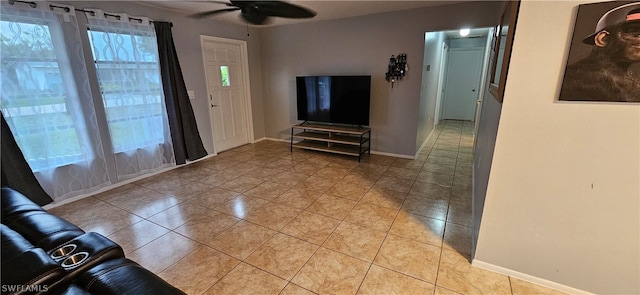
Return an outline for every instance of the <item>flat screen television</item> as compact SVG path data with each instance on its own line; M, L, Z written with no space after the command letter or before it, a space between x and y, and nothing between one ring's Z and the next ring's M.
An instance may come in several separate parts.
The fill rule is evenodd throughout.
M329 123L356 125L369 125L370 98L371 88L371 76L298 76L296 79L297 103L297 112L298 120Z

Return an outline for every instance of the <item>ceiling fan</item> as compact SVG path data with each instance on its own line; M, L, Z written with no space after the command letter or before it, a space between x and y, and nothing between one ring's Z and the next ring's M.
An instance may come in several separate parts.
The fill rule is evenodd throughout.
M226 8L208 11L190 15L194 18L201 18L210 17L218 14L240 10L242 17L248 22L257 25L265 24L266 21L271 17L294 18L311 18L315 16L316 12L304 7L280 1L257 1L235 0L230 0L230 2L212 1L212 2L224 4L230 8Z

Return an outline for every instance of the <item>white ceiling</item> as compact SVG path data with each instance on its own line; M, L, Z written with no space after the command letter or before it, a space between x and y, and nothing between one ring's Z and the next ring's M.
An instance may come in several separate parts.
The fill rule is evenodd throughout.
M328 0L322 1L300 0L286 2L302 6L317 12L317 15L311 19L295 19L271 18L269 25L279 25L344 18L388 12L413 9L425 7L447 5L471 1L470 0L454 1L441 1L425 0L403 1L350 1ZM186 1L182 0L174 1L166 1L138 1L138 3L169 10L186 15L217 9L228 8L225 4L214 1ZM246 22L241 19L239 12L235 11L213 16L212 19L237 24L246 25ZM223 0L219 2L229 2Z

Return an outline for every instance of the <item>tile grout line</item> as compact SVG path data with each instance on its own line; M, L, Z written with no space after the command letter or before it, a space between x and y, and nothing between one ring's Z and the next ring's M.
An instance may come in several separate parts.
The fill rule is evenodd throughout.
M396 214L388 230L386 231L385 236L377 250L364 276L357 289L355 294L357 294L364 283L366 279L369 272L374 264L375 261L390 233L392 227L401 211L403 205L407 198L406 195Z
M436 276L434 284L434 289L433 294L436 294L438 286L439 275L440 271L440 266L442 262L442 254L444 249L444 243L446 232L447 222L449 210L450 202L450 197L449 195L449 200L447 204L447 212L445 216L445 222L443 230L442 241L440 247L440 254L438 258L438 265L436 269ZM442 133L442 130L438 135L438 137L435 142L434 145L437 143L439 138ZM452 186L453 188L453 182L452 184L451 188Z
M336 197L355 201L355 205L350 209L333 229L331 232L320 244L310 243L318 246L315 250L291 278L290 280L285 279L286 283L280 292L290 284L292 284L292 280L297 276L304 267L319 250L321 248L325 248L326 250L338 253L360 260L362 259L338 251L323 247L323 246L343 223L353 224L344 220L354 211L356 206L362 202L364 195L371 190L378 181L383 177L390 167L396 167L392 165L399 159L395 159L388 164L383 164L386 168L376 179L370 187L362 194L358 200L356 200L345 197L334 195ZM172 232L184 237L198 245L204 246L224 254L225 255L232 257L224 252L197 241L176 231L175 230L181 226L171 229L154 222L148 219L155 215L189 201L189 198L185 199L179 198L180 202L169 207L146 218L129 211L104 200L96 198L98 200L130 213L141 218L141 220L137 222L148 221L155 225L157 225L168 230L168 231L159 237L154 239L147 243L133 250L133 252L164 236L170 232ZM237 259L241 262L233 268L207 289L209 290L232 271L238 267L242 262L261 270L280 278L280 277L268 271L247 262L246 259L252 255L278 233L301 240L300 238L281 232L281 230L304 212L309 212L313 214L318 214L322 216L327 216L316 212L307 210L308 206L305 208L291 207L302 210L295 217L290 220L283 226L276 230L274 235L272 235L263 242L252 252L248 254L246 258L242 259ZM391 233L391 228L397 219L402 210L403 206L406 202L410 191L406 193L403 193L404 197L400 203L399 201L399 206L394 217L385 233L385 236L372 259L366 272L356 291L359 291L363 285L366 278L369 273L385 242ZM322 192L322 194L327 194L327 192L333 188L348 175L354 172L355 170L360 164L353 166L342 166L343 162L328 162L318 169L312 174L306 177L308 178L314 175L318 175L319 170L331 167L336 168L344 168L348 169L348 173L330 187ZM447 218L450 210L451 192L452 188L454 187L452 183L449 189L449 195L446 216L444 221L445 225L443 231L442 240L440 244L440 254L436 271L436 276L434 285L437 288L438 277L444 249L444 237L449 223ZM427 159L432 156L432 152L439 150L434 148L439 142L442 143L443 135L446 135L445 125L441 128L439 128L438 134L433 144L429 144L426 156L419 171L425 171L424 167L427 163ZM459 129L459 134L456 158L456 161L454 166L453 181L455 181L455 177L458 176L458 163L460 163L460 151L463 140L462 134L464 131L464 124ZM244 161L224 168L227 169L246 163L255 158L264 156L264 151L259 153L251 154L251 157ZM185 257L192 254L195 250L195 248L169 266L158 272L159 273L176 264ZM230 214L239 221L235 223L230 228L239 222L243 220L256 225L267 228L271 230L271 228L249 221L244 218L239 218ZM143 185L135 184L139 187L145 188L156 192L161 193L156 189ZM287 157L277 155L277 157L272 157L279 159L271 162L276 162ZM386 269L404 275L406 274L382 266L378 266ZM417 181L417 176L412 179L411 187L413 187ZM222 161L228 160L235 156L235 154L230 156L225 157ZM229 214L205 207L204 208L218 212L229 216ZM281 172L291 171L293 166L292 167L286 166L290 168L280 171ZM232 179L237 179L249 172L246 172ZM264 199L269 203L278 203L276 201ZM309 163L309 160L305 160L297 163L299 164L304 163ZM268 179L264 180L261 177L262 184L270 180ZM293 189L297 184L288 188L287 191ZM219 235L228 230L228 228L217 234ZM402 165L397 168L406 169ZM303 286L295 285L302 288L306 290ZM196 180L197 183L204 183ZM221 187L219 186L210 185L215 187ZM262 165L259 167L268 167ZM320 161L324 161L323 157ZM417 278L418 279L425 282L424 280ZM121 229L115 232L117 232L124 229ZM410 275L407 276L416 278ZM330 166L332 165L339 165L337 166ZM358 224L354 225L363 226ZM206 178L207 176L200 178ZM248 152L254 151L252 150ZM283 195L281 194L277 196ZM336 217L329 217L332 218ZM205 183L204 184L209 185Z

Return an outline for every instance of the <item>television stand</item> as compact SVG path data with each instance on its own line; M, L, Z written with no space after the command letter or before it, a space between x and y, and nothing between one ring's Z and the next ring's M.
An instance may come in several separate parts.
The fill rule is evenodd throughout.
M304 122L304 123L293 125L291 129L291 138L290 149L292 153L294 147L304 149L334 153L353 156L357 156L359 161L364 153L371 153L371 129L362 126L356 127L340 126L325 124ZM301 140L294 143L294 139ZM296 130L301 131L296 133Z

